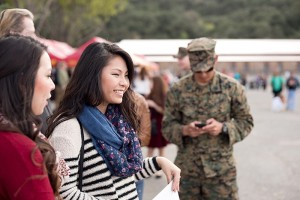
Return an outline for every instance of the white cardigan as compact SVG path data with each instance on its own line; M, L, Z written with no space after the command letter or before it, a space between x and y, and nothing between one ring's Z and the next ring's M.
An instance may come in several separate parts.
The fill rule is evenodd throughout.
M74 118L59 124L54 130L50 138L50 142L57 151L60 151L67 164L70 168L70 177L65 182L60 191L61 197L64 199L71 199L88 200L92 199L127 200L137 200L138 196L136 190L135 179L139 180L150 176L159 170L160 170L155 157L151 158L145 158L143 162L143 170L139 172L134 176L126 178L123 178L112 176L105 162L93 145L91 137L83 127L84 137L84 156L83 169L82 192L77 188L78 182L78 171L79 157L81 145L81 137L80 126L76 118Z

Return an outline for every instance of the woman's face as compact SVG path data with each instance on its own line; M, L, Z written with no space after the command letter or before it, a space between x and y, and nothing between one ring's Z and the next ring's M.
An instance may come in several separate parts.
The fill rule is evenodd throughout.
M50 58L48 54L44 50L44 52L41 57L39 65L39 68L36 75L35 80L34 92L32 102L32 110L35 115L39 115L42 114L44 109L48 102L47 100L50 99L51 95L50 93L53 89L54 91L55 86L51 78L51 70L52 70Z
M127 66L125 62L122 57L118 56L114 56L109 62L108 65L104 67L101 76L101 83L104 97L104 101L102 102L100 106L100 110L105 112L106 108L108 104L120 104L122 101L123 96L130 84L128 77L128 71Z

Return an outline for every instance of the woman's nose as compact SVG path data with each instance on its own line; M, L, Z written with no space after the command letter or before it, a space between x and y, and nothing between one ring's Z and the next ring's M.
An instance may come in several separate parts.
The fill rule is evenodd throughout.
M55 85L52 79L51 80L51 91L55 89Z
M122 77L120 81L120 84L125 85L126 85L130 82L129 81L127 77Z

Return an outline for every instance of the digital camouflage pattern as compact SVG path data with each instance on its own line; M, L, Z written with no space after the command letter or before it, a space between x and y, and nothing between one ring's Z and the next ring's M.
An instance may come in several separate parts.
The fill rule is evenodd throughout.
M216 45L216 41L210 38L203 37L201 38L193 39L188 45L187 49L189 52L202 51L209 51L213 50L214 51Z
M188 45L187 49L191 66L191 70L194 72L200 71L204 72L208 70L212 67L213 67L215 60L215 51L216 41L212 39L204 37L201 38L193 39Z
M235 200L239 199L238 196L238 190L236 180L236 169L232 168L224 175L220 177L212 178L206 178L201 176L197 177L191 177L186 176L183 178L181 178L180 193L180 199L183 200Z
M178 151L175 163L181 170L181 177L182 182L180 196L181 199L195 199L193 192L197 193L201 189L203 196L206 188L214 189L219 191L210 191L214 197L219 196L219 198L204 198L207 199L237 199L236 173L235 162L233 155L233 145L242 140L249 134L253 126L253 120L243 87L233 79L226 76L216 71L214 77L208 85L202 86L195 82L192 75L185 77L173 85L168 92L165 107L163 122L163 136L170 142L178 145ZM208 134L204 134L195 138L182 136L182 126L196 120L205 121L210 118L213 118L220 122L226 122L228 129L228 135L211 136ZM188 191L188 185L191 185L192 190ZM220 184L220 179L227 180ZM211 187L206 186L211 185Z
M196 51L194 52L189 52L189 57L191 68L192 71L195 72L202 71L200 72L205 72L207 71L214 66L215 60L215 56L214 52L208 51Z

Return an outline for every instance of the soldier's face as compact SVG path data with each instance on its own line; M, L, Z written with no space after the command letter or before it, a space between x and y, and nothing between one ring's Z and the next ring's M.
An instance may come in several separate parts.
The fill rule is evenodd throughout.
M196 72L194 72L194 76L197 83L202 84L202 85L205 84L209 83L209 81L213 78L215 71L214 72L214 67L211 68L205 72L200 72L202 71Z

